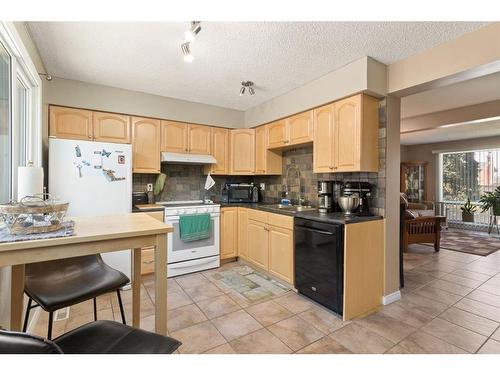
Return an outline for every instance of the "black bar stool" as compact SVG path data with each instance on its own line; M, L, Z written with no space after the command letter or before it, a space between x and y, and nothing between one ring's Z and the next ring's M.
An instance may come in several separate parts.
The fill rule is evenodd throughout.
M52 339L52 330L53 314L56 310L77 304L93 298L94 320L97 320L97 314L96 297L116 290L123 324L127 324L120 293L120 289L131 281L127 276L105 264L99 254L65 259L27 264L25 270L25 284L24 291L29 298L24 321L23 332L26 332L30 310L39 306L49 313L49 318L47 338ZM36 304L32 305L33 300Z
M62 335L53 341L25 333L0 330L0 354L6 354L171 354L182 344L175 339L128 326L117 322L103 320L88 323L76 329Z

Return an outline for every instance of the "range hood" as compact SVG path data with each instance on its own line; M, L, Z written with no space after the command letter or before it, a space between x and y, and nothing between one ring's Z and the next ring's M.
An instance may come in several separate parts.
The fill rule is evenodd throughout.
M215 164L216 160L213 156L204 154L189 154L166 152L161 152L161 163L178 164L196 164L200 165L207 164Z

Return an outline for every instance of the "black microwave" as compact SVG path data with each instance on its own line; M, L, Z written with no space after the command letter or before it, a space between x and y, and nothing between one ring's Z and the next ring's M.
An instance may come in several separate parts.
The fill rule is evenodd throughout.
M226 183L222 190L222 195L221 199L222 203L254 203L258 202L259 198L259 192L258 187L252 184L242 183Z

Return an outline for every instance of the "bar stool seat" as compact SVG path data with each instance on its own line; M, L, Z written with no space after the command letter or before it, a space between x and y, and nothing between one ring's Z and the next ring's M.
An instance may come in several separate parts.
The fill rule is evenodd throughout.
M29 297L22 331L26 332L29 318L30 310L35 307L39 306L49 313L49 321L47 338L52 339L52 330L53 314L56 310L77 304L93 298L94 320L97 320L97 304L96 297L103 294L116 291L117 295L123 324L126 324L125 315L120 293L120 288L131 282L127 276L109 266L103 260L99 254L35 263L26 265L24 291ZM36 301L37 305L32 305L32 301Z
M175 339L125 325L112 321L101 320L86 324L57 338L55 342L65 354L165 354L172 353L182 344Z
M128 277L104 263L101 257L87 256L75 258L65 259L61 261L42 262L26 266L25 293L41 306L45 311L53 311L85 301L108 292L116 290L129 283Z
M102 320L88 323L59 337L53 341L44 339L40 337L24 333L0 330L0 353L7 354L171 354L182 344L175 339L128 326L117 322Z

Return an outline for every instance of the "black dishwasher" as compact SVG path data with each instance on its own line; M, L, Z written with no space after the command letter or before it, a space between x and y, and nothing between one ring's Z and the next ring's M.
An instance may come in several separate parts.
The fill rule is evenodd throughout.
M294 273L295 279L295 288L302 294L341 315L343 310L343 225L322 222L306 219L296 218L294 228L294 245L295 265Z

